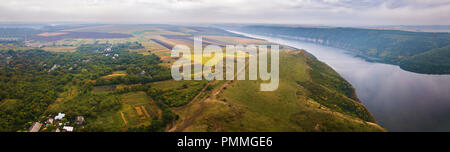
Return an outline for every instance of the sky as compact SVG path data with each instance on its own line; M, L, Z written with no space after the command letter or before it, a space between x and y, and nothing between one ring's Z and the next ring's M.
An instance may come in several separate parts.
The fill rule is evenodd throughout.
M93 23L188 23L192 24L215 23L255 23L278 24L300 24L333 25L450 25L450 0L0 0L0 22L70 22Z

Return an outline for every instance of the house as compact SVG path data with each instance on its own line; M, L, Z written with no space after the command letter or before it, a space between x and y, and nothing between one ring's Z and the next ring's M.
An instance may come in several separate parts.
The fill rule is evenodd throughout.
M49 118L46 122L48 124L53 124L54 120L53 118Z
M64 126L63 129L69 132L72 132L73 131L73 127L69 126Z
M76 125L80 125L83 124L84 120L84 117L82 116L77 116L75 122Z
M64 113L60 113L56 116L55 117L54 119L57 120L62 120L60 119L64 118L65 114Z
M28 132L38 132L40 129L42 125L42 123L38 122L34 122L29 129Z
M60 66L56 64L54 64L52 68L48 70L48 72L52 72L53 71Z

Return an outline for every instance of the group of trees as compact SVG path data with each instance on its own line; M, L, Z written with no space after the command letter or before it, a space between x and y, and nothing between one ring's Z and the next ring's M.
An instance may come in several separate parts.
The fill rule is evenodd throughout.
M64 101L64 106L60 109L70 115L83 115L89 117L94 117L99 113L106 111L112 111L120 109L120 101L117 96L113 95L97 94L92 93L92 89L96 85L111 84L131 84L144 83L155 81L170 79L170 72L168 68L159 66L160 61L159 57L152 55L145 56L137 53L129 53L126 45L121 44L117 49L114 45L106 46L97 45L91 46L81 46L78 51L73 53L53 53L40 50L10 51L0 51L0 105L0 118L0 131L15 131L21 129L27 122L39 120L40 116L44 115L50 104L54 103L60 93L64 91L64 87L70 85L77 86L78 94L68 101ZM127 71L127 76L107 81L102 81L101 77L112 73L112 71L123 70ZM112 47L113 49L109 52L101 52L97 51L102 47ZM5 103L9 99L13 99L16 101L12 106ZM115 58L105 55L105 53L118 54ZM130 43L135 47L141 45ZM93 80L99 80L94 84ZM142 71L146 71L144 75Z
M21 46L25 45L24 44L23 41L17 40L1 40L0 38L0 44L5 45Z
M1 51L0 60L2 61L0 64L0 99L4 105L9 103L3 103L7 99L16 99L16 101L13 105L7 106L2 106L0 110L0 131L14 131L22 127L26 122L37 119L45 110L49 104L53 103L57 97L57 92L61 90L62 84L68 83L71 80L67 79L69 74L53 75L46 72L44 67L42 67L42 63L47 62L54 62L56 56L51 53L39 50L30 50L26 51Z
M154 89L148 91L149 95L155 99L163 102L167 105L173 107L177 107L182 106L190 102L202 89L202 87L192 87L192 88L180 90L175 89L161 90Z
M450 72L450 45L448 45L448 46L431 50L424 53L413 56L412 57L401 61L399 65L403 69L410 71L422 73L437 74L449 74Z

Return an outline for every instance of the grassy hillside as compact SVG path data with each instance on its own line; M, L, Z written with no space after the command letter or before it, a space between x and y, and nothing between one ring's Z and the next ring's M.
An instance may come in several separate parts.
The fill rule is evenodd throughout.
M364 58L375 61L399 65L400 64L407 70L420 73L443 74L450 74L450 68L448 64L450 60L441 57L443 56L448 57L445 51L434 51L435 49L444 48L450 44L450 33L409 32L408 31L388 30L365 29L351 28L300 27L270 26L254 25L256 26L244 26L238 30L258 34L268 35L291 39L299 40L346 49L354 52Z
M223 83L222 89L215 89L208 97L203 100L196 101L188 105L190 114L185 114L179 110L174 111L181 116L173 130L176 131L385 131L383 128L374 123L375 119L365 107L358 100L351 85L343 79L329 67L323 63L308 55L303 51L290 51L280 53L280 82L279 87L276 91L270 92L263 92L259 91L260 81L232 81L228 83ZM195 111L197 114L191 114Z

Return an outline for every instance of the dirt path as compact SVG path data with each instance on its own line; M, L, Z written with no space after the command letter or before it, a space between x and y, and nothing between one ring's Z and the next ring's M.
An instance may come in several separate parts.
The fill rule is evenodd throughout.
M138 116L141 116L143 113L140 107L135 107L135 108L137 112Z
M207 101L217 98L215 97L224 90L224 88L231 84L234 81L232 80L228 80L216 91L211 93L211 95L203 100L199 101L200 106L199 110L195 111L193 115L190 117L186 119L184 119L180 125L174 125L170 130L169 128L168 132L181 132L185 129L190 125L191 125L194 120L199 116L204 108ZM189 108L188 110L190 110L190 108L194 103L193 101L204 92L209 84L208 85L207 84L198 95L188 104L179 108L178 110L182 109ZM241 73L241 72L245 72L246 67L248 66L248 62L246 62L246 66L238 70L239 71L234 74L234 79L236 79L237 75Z
M149 114L143 105L142 107L141 105L141 108L147 118L151 120L151 118Z
M0 107L7 103L8 102L10 102L8 100L4 100L4 102L0 104Z
M128 123L123 113L124 112L121 112L121 116L123 120L125 125L129 124Z
M200 95L206 91L206 88L211 84L209 83L192 99L188 104L184 105L186 106L176 107L172 109L177 110L183 110L187 108L188 112L186 113L189 113L190 108L187 107L191 107ZM168 132L172 132L176 131L179 132L176 125L175 126L174 124L172 128L168 130ZM200 114L199 113L199 111L197 111L193 114L196 115ZM203 102L202 104L201 102L201 108L205 107L204 106ZM187 120L190 122L193 120ZM183 129L185 128L184 126Z

